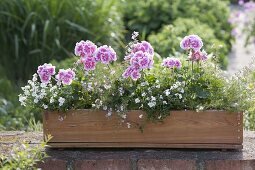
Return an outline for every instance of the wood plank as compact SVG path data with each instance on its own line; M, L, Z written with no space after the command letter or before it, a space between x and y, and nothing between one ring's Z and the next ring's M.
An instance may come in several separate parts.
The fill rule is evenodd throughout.
M163 123L147 123L143 133L136 127L127 128L127 124L120 124L119 119L115 116L108 118L105 117L106 113L105 111L80 110L70 111L66 113L50 112L46 112L43 117L44 121L44 133L53 135L51 142L88 143L98 143L102 142L107 143L138 143L161 144L163 147L163 144L176 144L211 144L215 143L220 144L232 144L241 145L243 140L242 118L243 120L242 113L230 113L223 111L207 111L198 113L193 111L171 111L171 115L166 118ZM137 111L131 111L127 114L130 121L139 124L145 119L139 119L139 115L145 113L135 110ZM59 121L59 116L65 116L64 121Z
M48 142L48 147L57 148L82 148L80 147L89 148L187 148L206 149L242 149L243 147L242 145L234 144L172 144L164 143L166 144L158 143L152 143L154 144L148 143L122 143L124 142L118 143L81 143L83 142L77 143L71 143L65 142L67 143L61 142L57 143L51 142L49 144Z

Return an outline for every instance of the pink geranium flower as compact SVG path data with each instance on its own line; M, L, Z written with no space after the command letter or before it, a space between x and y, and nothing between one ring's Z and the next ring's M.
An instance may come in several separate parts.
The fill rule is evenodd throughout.
M88 71L93 70L95 70L96 64L95 58L91 57L88 57L81 59L82 64L83 62L84 68L84 69Z
M86 41L81 40L83 41L81 41L76 43L75 49L74 52L76 56L85 57L90 57L94 55L97 49L97 46L92 42L88 40Z
M44 65L40 65L38 68L37 72L39 76L42 83L48 84L51 79L51 76L55 74L55 66L52 66L52 64L49 64L45 63Z
M167 57L169 58L165 58L163 61L162 66L169 68L176 68L180 69L182 66L182 65L181 61L177 58Z
M69 68L70 69L64 70L65 69L60 69L59 72L56 77L58 81L60 81L65 85L70 85L75 77L75 72Z
M197 51L201 49L203 45L203 43L201 39L198 35L188 35L190 36L185 36L180 43L180 47L185 50L193 49L193 50Z
M113 61L116 61L117 60L117 56L115 51L109 46L105 45L104 45L100 47L99 47L96 52L95 57L95 59L97 62L100 61L104 64L108 64Z

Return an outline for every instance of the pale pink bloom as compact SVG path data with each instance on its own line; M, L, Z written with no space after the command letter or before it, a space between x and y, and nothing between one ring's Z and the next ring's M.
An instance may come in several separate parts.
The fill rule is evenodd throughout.
M180 43L180 47L185 50L192 49L196 51L201 49L203 45L203 43L201 39L198 35L188 35L190 36L185 36Z
M137 80L141 77L141 75L139 71L140 70L134 70L131 74L131 76L130 77L134 80L136 81Z
M84 67L84 69L88 71L93 70L95 69L96 65L96 63L95 58L91 57L87 57L85 58L84 58L80 61L83 63Z
M48 84L51 79L51 76L55 74L55 66L52 66L52 64L49 64L45 63L44 65L40 65L38 68L37 72L39 76L42 83Z
M125 78L128 78L135 69L134 67L130 66L124 71L125 72L121 75Z
M70 85L75 77L75 72L69 68L70 69L64 70L65 69L60 69L58 75L55 77L59 80L57 81L61 81L64 85Z
M145 52L151 55L152 57L154 54L154 50L150 43L146 41L142 41L141 43L134 44L133 48L132 49L132 53L135 53L139 51Z
M89 41L90 40L84 41L83 40L81 41L76 43L75 49L74 51L76 56L85 57L91 57L95 54L97 47L93 42Z
M177 58L167 57L169 58L164 59L162 65L163 66L169 68L176 68L180 69L182 66L181 61Z
M202 61L200 60L204 61L207 60L207 54L203 49L202 53L199 49L199 51L194 51L190 53L189 58L191 61Z
M95 57L95 59L97 62L100 61L104 64L108 64L113 61L116 61L117 60L117 56L115 51L109 46L105 45L104 45L100 47L99 47L96 52Z

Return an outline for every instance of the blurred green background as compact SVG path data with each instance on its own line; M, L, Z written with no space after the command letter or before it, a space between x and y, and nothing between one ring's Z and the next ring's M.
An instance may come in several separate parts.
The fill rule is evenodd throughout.
M228 22L230 0L121 0L1 0L0 3L0 101L0 130L21 129L26 130L32 124L41 119L41 115L36 110L20 107L17 96L20 91L20 87L24 85L34 72L36 72L37 66L46 62L54 62L55 65L59 65L69 61L73 54L73 50L76 42L82 40L90 40L94 42L98 45L103 44L111 45L117 52L120 61L123 59L125 46L130 39L131 34L134 30L140 32L140 40L149 40L158 53L163 57L167 57L174 54L180 50L179 43L182 37L188 34L197 34L202 37L205 43L205 48L210 52L218 51L220 66L225 70L228 64L227 56L231 49L231 42L235 41L231 34L232 27Z

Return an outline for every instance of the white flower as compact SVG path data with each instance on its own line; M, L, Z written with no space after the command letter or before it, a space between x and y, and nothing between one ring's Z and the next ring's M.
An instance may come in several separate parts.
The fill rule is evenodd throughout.
M50 99L50 103L53 103L54 102L54 98L52 96Z
M135 101L135 103L140 103L140 99L138 98L136 98Z
M124 106L122 104L120 107L120 111L123 111L124 110Z
M57 81L57 86L60 86L61 85L61 81Z
M37 81L37 76L38 78L37 74L34 74L33 77L32 81L35 82Z
M48 106L44 104L42 105L45 110L46 108L47 110Z
M148 84L147 80L146 82L142 82L141 85L142 87L148 85Z
M159 80L157 80L154 82L158 84L159 82Z
M163 99L163 96L161 94L159 98L162 99Z
M140 114L139 116L140 120L143 116L143 114Z
M180 91L180 93L184 93L184 89L182 88Z
M34 103L38 103L39 102L38 98L35 98L34 101Z
M156 104L156 102L149 102L148 105L150 108L154 107Z
M111 85L104 85L104 88L107 90L111 88Z
M25 96L21 95L19 95L19 100L22 106L26 106L26 103L25 102L27 98Z
M110 74L113 75L115 74L115 70L112 70Z
M131 126L131 124L127 122L127 127L130 128Z
M160 87L160 85L158 85L155 87L159 89Z
M170 90L168 89L163 92L166 94L164 95L169 96L170 92Z
M64 104L65 100L65 98L61 97L58 99L59 105L60 106L62 106Z
M146 94L144 91L142 94L143 98Z
M162 101L164 102L162 103L166 105L168 103L166 101Z
M151 96L151 101L156 101L156 98L153 96Z
M127 116L128 115L124 114L120 116L124 119L128 118L127 117Z
M103 110L107 110L107 106L103 106Z
M47 85L45 83L41 83L40 85L42 88L46 88Z

